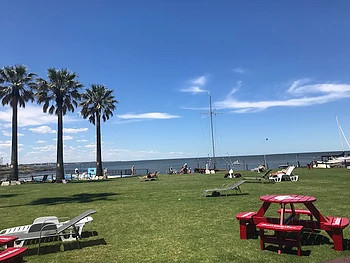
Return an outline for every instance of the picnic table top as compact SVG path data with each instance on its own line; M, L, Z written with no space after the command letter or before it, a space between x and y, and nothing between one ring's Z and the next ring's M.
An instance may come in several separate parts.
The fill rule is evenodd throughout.
M316 201L316 198L312 196L294 195L264 195L266 196L261 196L260 199L262 201L270 203L301 203L312 202Z

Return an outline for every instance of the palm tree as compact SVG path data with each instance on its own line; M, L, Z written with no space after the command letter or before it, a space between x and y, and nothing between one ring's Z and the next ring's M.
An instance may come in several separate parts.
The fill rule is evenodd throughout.
M88 118L91 123L96 126L96 145L97 149L96 162L96 176L103 176L102 162L101 151L101 126L100 124L101 116L104 122L108 120L113 114L113 110L115 109L117 101L112 94L113 90L106 89L105 85L98 85L92 84L90 89L86 89L86 92L82 94L82 100L81 104L82 108L81 113L84 119Z
M7 105L9 104L12 108L12 139L11 160L10 173L9 177L9 181L18 180L18 140L17 136L18 130L18 125L17 121L18 115L18 110L17 106L25 108L25 102L29 101L34 99L32 90L35 84L34 79L36 75L35 73L28 73L28 69L23 65L18 65L14 66L6 66L0 69L0 97L3 106Z
M84 86L76 80L78 74L74 73L70 73L67 69L62 69L48 68L48 82L42 78L38 79L38 84L36 96L39 104L43 104L43 112L57 115L58 119L57 142L57 154L56 177L56 182L61 182L64 178L63 147L63 116L68 111L74 112L74 110L78 105L80 98L79 89Z

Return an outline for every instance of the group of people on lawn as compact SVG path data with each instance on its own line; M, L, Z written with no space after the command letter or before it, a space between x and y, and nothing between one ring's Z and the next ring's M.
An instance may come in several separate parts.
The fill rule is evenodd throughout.
M191 168L188 167L187 163L185 163L182 167L179 172L178 172L171 167L170 166L169 171L168 173L171 174L190 174L192 173Z

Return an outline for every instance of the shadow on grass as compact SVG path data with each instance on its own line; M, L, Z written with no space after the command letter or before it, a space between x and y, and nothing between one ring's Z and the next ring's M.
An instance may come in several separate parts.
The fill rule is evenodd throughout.
M19 195L17 194L0 194L0 198L8 198L13 197Z
M33 201L28 204L33 205L55 205L65 203L75 203L73 202L80 203L87 203L91 202L104 200L106 201L110 200L109 197L118 195L115 193L100 193L92 194L88 193L84 193L82 194L76 194L71 196L65 197L59 197L41 198Z
M316 231L313 233L304 231L302 235L302 246L310 246L317 245L332 244L332 243L329 238L321 234L320 233L319 235L320 231Z
M78 250L88 247L90 247L102 245L107 245L106 241L102 238L98 239L83 241L66 243L62 244L56 244L41 246L40 251L40 255L56 253L67 251ZM26 256L38 255L38 248L31 248L26 251L25 257Z
M68 242L61 242L60 239L57 237L53 238L47 238L43 239L41 244L40 250L40 254L50 254L55 253L80 249L87 247L89 247L101 245L107 245L106 241L103 238L90 240L84 240L86 241L79 240L77 243L76 241ZM81 234L82 238L87 238L96 237L98 236L98 232L94 231L85 231ZM27 250L25 256L37 255L38 253L38 247L34 247ZM31 245L36 244L37 246L39 242L39 238L35 240L30 241L32 242L26 242L26 245ZM55 244L47 245L47 242L60 242L62 243L58 244ZM45 243L43 243L44 240Z
M284 247L281 252L282 254L297 255L297 250L295 247L294 249L290 247ZM271 245L267 245L264 249L273 252L278 253L278 249L279 249L278 245L275 246ZM310 256L311 252L310 250L303 250L303 246L302 248L301 252L301 256Z
M217 194L212 195L208 195L205 197L213 197L211 198L219 197L234 196L249 195L249 193L232 193L230 194L226 194L228 195L224 194L215 195Z
M343 239L343 250L350 250L350 239Z

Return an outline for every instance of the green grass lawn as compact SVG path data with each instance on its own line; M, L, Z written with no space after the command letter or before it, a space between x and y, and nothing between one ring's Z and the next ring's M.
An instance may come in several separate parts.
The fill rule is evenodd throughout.
M320 262L336 258L350 256L350 226L344 230L345 252L334 252L332 241L324 231L302 242L303 257L296 257L296 247L292 253L277 254L272 246L268 245L268 250L260 251L259 239L239 240L239 225L235 217L237 213L247 211L257 211L262 203L258 196L269 194L292 194L311 195L317 198L315 205L323 215L350 217L349 201L350 197L350 170L343 169L311 170L297 168L294 173L299 174L299 182L284 182L272 184L254 183L244 183L241 187L243 194L207 198L203 197L203 190L218 187L241 179L224 179L223 174L209 175L160 175L158 181L142 182L137 178L126 178L102 181L80 182L64 184L27 184L16 186L0 187L0 229L21 225L30 224L36 217L54 215L61 217L73 217L89 209L98 211L93 216L94 220L84 227L87 237L82 240L80 250L76 242L53 242L45 243L40 256L35 255L37 245L28 245L29 250L24 259L29 262L177 262ZM271 215L277 216L277 205L269 210ZM251 172L242 171L243 176L256 175Z

